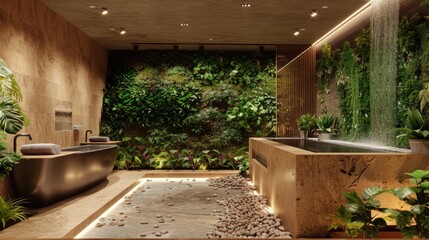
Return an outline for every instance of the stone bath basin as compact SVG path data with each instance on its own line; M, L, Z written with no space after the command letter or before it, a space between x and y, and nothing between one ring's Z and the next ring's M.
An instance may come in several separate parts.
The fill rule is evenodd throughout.
M62 153L57 155L24 155L19 163L13 169L12 174L16 192L18 197L27 198L31 206L45 206L65 198L75 195L92 187L104 180L112 172L117 153L118 145L91 145L87 146L82 146L66 148L62 149Z
M250 177L258 192L267 198L269 204L282 221L294 238L309 238L328 237L328 228L333 221L328 217L335 213L340 205L345 203L344 192L355 191L359 194L367 187L376 186L391 188L403 186L408 183L408 179L404 173L428 168L428 157L424 155L419 155L408 153L389 152L370 149L351 148L343 146L333 146L325 143L309 142L301 142L301 140L251 138L249 150L250 156ZM398 208L398 200L390 195L380 195L378 199L387 207ZM318 152L297 148L301 145L307 149L318 150Z

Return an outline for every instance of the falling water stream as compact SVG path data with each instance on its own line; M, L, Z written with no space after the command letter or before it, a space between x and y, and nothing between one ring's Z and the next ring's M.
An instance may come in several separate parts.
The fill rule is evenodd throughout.
M374 141L387 145L393 145L394 137L395 118L396 100L396 76L397 72L396 61L397 50L396 41L398 31L399 9L399 0L375 0L372 5L371 22L371 44L370 67L370 89L371 111L371 134Z

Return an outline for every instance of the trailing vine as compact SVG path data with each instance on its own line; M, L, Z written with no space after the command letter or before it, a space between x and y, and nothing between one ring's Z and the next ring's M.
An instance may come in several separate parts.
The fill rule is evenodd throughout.
M325 42L322 49L322 53L320 58L317 62L317 69L316 74L318 82L318 93L321 100L321 111L322 115L327 113L327 108L325 102L325 95L329 93L329 88L330 82L333 78L335 73L334 69L335 65L333 64L333 60L331 48L329 44Z

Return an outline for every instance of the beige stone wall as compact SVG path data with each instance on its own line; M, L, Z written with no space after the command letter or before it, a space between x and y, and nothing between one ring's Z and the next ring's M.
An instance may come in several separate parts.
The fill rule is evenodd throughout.
M100 44L86 35L53 11L47 8L45 4L38 0L0 0L0 58L3 58L12 70L22 89L23 99L22 105L31 123L20 132L29 132L33 137L32 143L52 142L65 147L73 145L73 130L55 130L55 111L72 112L69 126L77 124L82 125L84 130L91 129L94 134L98 134L101 117L103 91L107 72L108 51ZM21 138L18 142L18 147L30 141ZM9 136L9 146L11 150L13 136Z

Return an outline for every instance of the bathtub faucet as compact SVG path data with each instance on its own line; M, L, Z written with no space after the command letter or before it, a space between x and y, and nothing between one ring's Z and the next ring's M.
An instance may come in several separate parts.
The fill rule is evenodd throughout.
M25 133L19 133L21 134L17 134L14 136L13 143L13 151L16 152L16 146L17 138L24 136L29 138L29 140L32 140L32 138L31 134Z
M92 131L91 130L87 130L85 133L85 142L88 142L88 133L92 134Z

